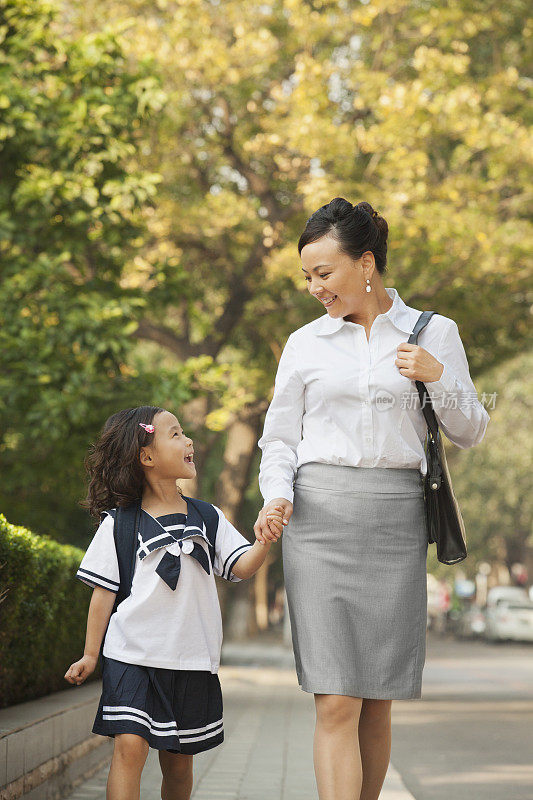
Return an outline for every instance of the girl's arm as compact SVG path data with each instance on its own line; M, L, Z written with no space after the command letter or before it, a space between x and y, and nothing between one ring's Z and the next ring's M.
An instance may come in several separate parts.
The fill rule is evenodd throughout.
M255 574L264 561L271 546L271 542L263 544L256 540L252 547L248 548L238 559L232 568L232 573L237 577L241 579L246 579Z
M97 585L93 591L88 614L87 627L84 655L80 660L72 664L64 676L69 683L79 685L93 672L96 666L100 649L113 607L116 595L112 592Z

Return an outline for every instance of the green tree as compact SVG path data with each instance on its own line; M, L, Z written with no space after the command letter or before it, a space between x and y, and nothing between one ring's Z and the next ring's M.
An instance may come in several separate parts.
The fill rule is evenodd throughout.
M152 235L143 265L150 299L146 315L133 335L153 342L175 357L176 366L204 353L227 375L225 392L207 390L204 405L194 405L194 422L200 430L206 422L215 434L206 441L208 451L222 434L226 444L218 486L220 503L238 514L278 355L289 332L321 312L305 294L295 244L308 214L335 195L370 199L390 223L390 273L407 302L452 316L458 322L474 376L521 350L527 340L530 223L527 163L531 152L523 24L525 3L513 2L504 9L457 3L451 7L385 0L355 6L287 0L265 4L191 0L120 4L106 0L111 16L127 15L129 55L148 52L156 57L168 101L139 156L165 176L149 225ZM77 11L80 26L95 25L102 4L69 0L64 6ZM171 255L160 270L160 252Z
M14 519L61 538L80 542L81 510L74 506L82 488L82 457L90 439L117 405L189 396L179 373L147 368L126 359L146 299L143 288L127 272L142 243L145 229L142 210L152 203L161 175L138 167L134 157L143 121L161 108L165 99L148 58L138 61L131 70L116 33L98 31L78 36L60 35L52 3L0 0L0 32L3 40L0 75L0 244L2 264L0 286L0 415L3 505Z
M485 438L478 447L462 453L451 444L449 464L455 491L464 518L469 555L463 566L470 577L474 577L478 562L503 563L509 568L516 562L533 564L533 507L531 490L531 455L533 448L530 422L533 410L533 352L528 351L520 354L486 373L479 381L479 391L495 392L494 403L489 406L490 421ZM430 565L453 575L454 568L439 566L434 558Z
M257 441L279 354L289 332L323 312L305 293L295 244L309 213L336 195L370 200L390 223L390 279L408 303L449 315L458 322L474 376L523 350L528 336L527 254L531 241L528 169L532 147L529 127L525 3L514 0L504 8L467 3L447 5L380 0L365 4L279 0L269 3L204 0L125 0L62 0L63 36L101 29L101 19L113 19L123 32L114 39L131 65L150 57L167 99L145 125L138 127L130 162L163 176L155 199L140 212L148 234L132 238L114 282L121 300L133 286L143 302L140 312L130 314L129 340L138 343L124 365L159 358L171 374L186 375L197 396L187 408L190 429L198 440L199 473L208 487L216 487L216 501L235 519L251 510L243 505L257 462ZM100 286L107 301L109 283Z
M295 0L243 4L234 0L160 0L150 3L105 1L110 17L128 19L127 51L133 59L141 53L154 53L169 100L139 154L144 164L164 175L154 213L147 219L152 236L140 272L150 294L147 313L132 336L152 342L175 359L176 368L203 354L211 360L217 389L197 371L197 382L205 393L189 409L190 424L202 436L206 426L212 431L197 449L200 473L216 491L216 501L234 518L254 517L244 495L257 467L256 443L279 355L289 332L322 312L305 294L295 245L308 215L336 195L371 201L390 222L390 279L408 303L449 315L458 322L474 376L518 353L527 344L531 231L529 173L532 152L528 110L527 43L526 3L513 0L504 7L468 2L446 4L383 0L357 4ZM102 2L65 0L83 28L98 24ZM166 270L160 270L161 252L168 256ZM226 387L220 392L219 377L226 376Z

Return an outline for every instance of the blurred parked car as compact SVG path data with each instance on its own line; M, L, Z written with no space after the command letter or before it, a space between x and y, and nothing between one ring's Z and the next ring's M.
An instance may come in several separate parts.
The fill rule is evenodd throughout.
M518 641L533 641L533 602L529 598L514 600L508 599L504 597L497 601L496 604L486 608L486 623L485 638L491 641L513 640Z
M488 608L494 607L502 600L515 601L519 602L523 600L531 599L526 589L521 587L511 586L494 586L488 590L486 604Z

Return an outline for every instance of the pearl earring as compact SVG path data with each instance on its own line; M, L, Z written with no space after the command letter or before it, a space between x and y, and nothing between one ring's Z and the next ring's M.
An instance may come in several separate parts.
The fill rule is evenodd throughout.
M371 290L370 281L371 280L367 278L366 280L367 284L366 288L366 292L370 292Z

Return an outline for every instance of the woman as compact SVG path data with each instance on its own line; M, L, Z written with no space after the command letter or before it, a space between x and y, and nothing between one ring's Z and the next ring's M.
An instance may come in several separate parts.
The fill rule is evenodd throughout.
M282 541L285 581L298 679L303 691L314 693L316 712L314 747L315 776L321 800L377 800L390 760L392 700L420 698L424 662L427 610L426 566L427 540L422 480L427 468L424 450L426 426L414 380L425 382L443 433L462 449L481 442L490 417L478 399L455 321L436 313L420 334L418 346L406 343L421 312L406 305L394 288L384 288L388 225L366 201L355 205L337 197L310 216L298 245L307 290L326 308L326 314L290 334L278 366L274 394L259 444L262 452L259 481L265 503L254 528L258 540L273 539L266 517L276 505L283 507L288 523Z

